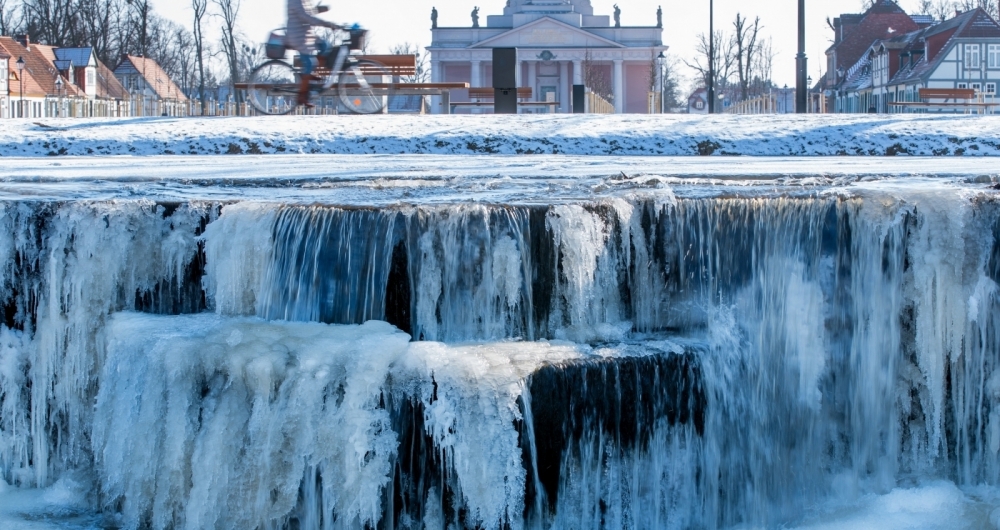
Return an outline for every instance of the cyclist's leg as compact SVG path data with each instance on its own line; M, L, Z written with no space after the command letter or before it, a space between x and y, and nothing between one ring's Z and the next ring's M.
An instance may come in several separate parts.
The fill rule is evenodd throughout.
M335 66L339 47L336 47L324 39L317 39L316 43L317 55L322 60L322 64L329 70L332 70Z
M309 107L313 106L309 102L309 95L310 83L314 78L313 73L316 67L317 59L310 53L304 53L300 51L300 58L302 66L298 93L297 104Z

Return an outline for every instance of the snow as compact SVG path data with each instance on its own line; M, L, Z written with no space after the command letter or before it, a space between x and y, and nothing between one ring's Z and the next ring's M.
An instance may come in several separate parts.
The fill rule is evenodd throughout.
M0 131L0 156L259 154L504 154L632 155L752 155L756 156L825 155L943 155L1000 156L1000 117L967 115L932 116L926 115L772 115L748 116L639 115L395 116L343 116L219 118L144 118L77 120L6 121Z
M983 493L995 497L996 491L974 491L964 492L952 483L945 481L932 481L921 485L896 488L883 495L867 495L854 499L834 498L825 505L807 516L802 524L787 527L796 530L927 530L967 528L987 529L1000 528L995 516L991 514L992 505L979 496Z

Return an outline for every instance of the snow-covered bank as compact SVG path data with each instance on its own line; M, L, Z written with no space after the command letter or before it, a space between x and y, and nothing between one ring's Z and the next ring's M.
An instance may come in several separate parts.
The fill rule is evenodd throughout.
M937 155L1000 156L1000 116L862 115L817 115L717 116L669 115L646 116L558 115L529 115L507 116L471 116L347 116L219 118L141 118L117 120L6 120L0 124L0 156L252 154L489 154L648 155L746 155L763 156L822 155L876 156L893 155Z

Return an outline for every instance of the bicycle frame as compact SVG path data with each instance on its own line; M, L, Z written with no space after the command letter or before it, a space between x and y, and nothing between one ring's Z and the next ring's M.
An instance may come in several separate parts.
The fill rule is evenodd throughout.
M348 60L351 56L349 48L347 45L341 44L338 51L336 60L322 86L323 90L327 90L334 86L337 83L345 65L347 64Z
M350 33L343 30L338 30L336 34L341 37L335 64L331 66L330 72L322 86L322 90L327 90L334 86L339 80L340 76L344 71L345 66L353 59L353 53L348 44L348 40L342 37L345 34L350 35Z

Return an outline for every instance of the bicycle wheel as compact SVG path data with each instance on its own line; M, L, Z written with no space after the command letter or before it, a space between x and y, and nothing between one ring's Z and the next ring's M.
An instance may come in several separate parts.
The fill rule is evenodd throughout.
M382 112L388 101L395 94L395 84L387 67L375 61L363 59L346 65L340 76L338 87L339 96L343 104L349 111L360 114L370 114Z
M272 60L262 64L251 72L248 84L248 99L255 109L263 114L278 115L287 114L295 109L296 105L299 75L297 71L289 64L281 60Z

